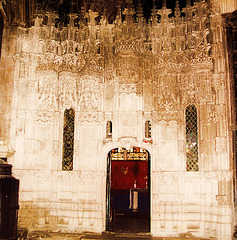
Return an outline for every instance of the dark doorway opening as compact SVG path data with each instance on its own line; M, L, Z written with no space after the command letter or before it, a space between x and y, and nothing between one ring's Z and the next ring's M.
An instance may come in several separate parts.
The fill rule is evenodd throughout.
M136 147L131 147L130 149L120 148L113 149L108 153L107 162L107 186L106 193L107 197L106 220L106 231L119 232L139 233L150 232L150 155L148 151L142 148Z

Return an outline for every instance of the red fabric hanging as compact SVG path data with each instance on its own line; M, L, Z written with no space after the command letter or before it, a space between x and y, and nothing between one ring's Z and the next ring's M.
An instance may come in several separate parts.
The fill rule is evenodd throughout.
M112 182L111 185L111 189L119 189L128 190L132 188L134 188L134 181L136 181L136 188L144 189L147 187L147 183L148 179L147 180L148 174L148 162L146 161L132 160L127 161L121 160L117 160L115 161L111 161L112 163L112 167L111 178Z

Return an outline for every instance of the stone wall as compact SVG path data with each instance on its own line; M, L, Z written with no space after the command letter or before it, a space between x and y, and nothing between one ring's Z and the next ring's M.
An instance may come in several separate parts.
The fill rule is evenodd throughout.
M142 14L138 14L137 22L133 21L134 10L129 0L123 22L119 8L115 23L109 24L103 16L98 25L95 20L98 14L90 10L84 17L88 19L87 24L81 24L79 28L74 25L76 14L70 14L70 24L66 27L58 28L55 22L57 16L54 12L36 16L33 27L27 28L19 27L15 35L8 29L13 42L5 36L3 52L9 47L14 53L13 60L9 61L2 56L2 73L13 77L1 78L3 88L9 85L9 97L1 98L2 106L8 106L10 117L3 118L12 129L7 131L16 154L8 160L13 164L15 176L20 179L20 201L19 224L33 230L89 231L100 232L105 231L106 205L106 164L108 152L114 148L136 146L147 149L151 155L151 233L155 236L173 236L190 231L196 236L205 237L215 237L221 240L231 239L233 220L233 178L231 168L229 126L229 91L225 61L222 17L217 10L209 9L209 5L204 1L189 5L184 9L185 17L182 17L177 3L174 18L168 18L171 11L164 6L157 12L154 5L150 24L145 23ZM186 135L185 110L188 105L195 105L197 109L199 158L198 162L199 171L186 171ZM75 112L73 171L62 171L64 111L72 107ZM152 139L145 138L145 123L148 119L152 123ZM106 138L106 121L112 121L112 138ZM159 14L161 21L156 20ZM13 67L8 72L7 67ZM17 48L10 48L11 44Z

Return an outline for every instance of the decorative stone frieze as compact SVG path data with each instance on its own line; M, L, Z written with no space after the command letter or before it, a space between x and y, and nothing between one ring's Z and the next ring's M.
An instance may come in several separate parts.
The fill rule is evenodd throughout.
M119 87L120 94L124 93L126 94L137 93L137 89L136 84L120 84Z

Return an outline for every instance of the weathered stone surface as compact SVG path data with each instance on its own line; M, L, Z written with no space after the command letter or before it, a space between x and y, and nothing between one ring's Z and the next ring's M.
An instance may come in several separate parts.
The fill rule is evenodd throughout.
M30 13L31 19L27 22L24 15L16 19L16 10L25 4L19 0L12 13L7 7L3 36L0 75L0 109L2 116L0 120L0 135L10 141L15 153L9 160L13 165L14 175L20 179L20 199L19 224L31 230L61 230L65 232L79 232L88 231L101 233L105 230L106 214L106 161L108 153L112 148L137 146L146 149L151 154L151 233L155 236L175 236L187 232L197 237L213 237L219 240L230 240L232 235L234 211L232 137L230 132L232 108L229 72L226 62L225 49L225 35L222 18L218 7L219 1L197 1L192 7L188 4L183 10L183 18L177 2L174 18L169 17L171 10L165 6L157 11L154 5L149 23L143 22L142 9L138 7L137 22L133 18L135 10L129 0L123 13L119 7L114 23L108 22L105 17L99 15L91 9L82 14L78 26L74 20L79 16L69 13L69 22L65 27L58 24L58 15L53 12L39 12L35 15ZM198 145L198 171L186 171L186 127L185 110L188 105L195 105L197 111ZM64 113L69 107L75 110L73 171L62 171ZM145 137L145 121L151 122L151 139ZM112 122L112 135L109 139L106 135L107 120Z

